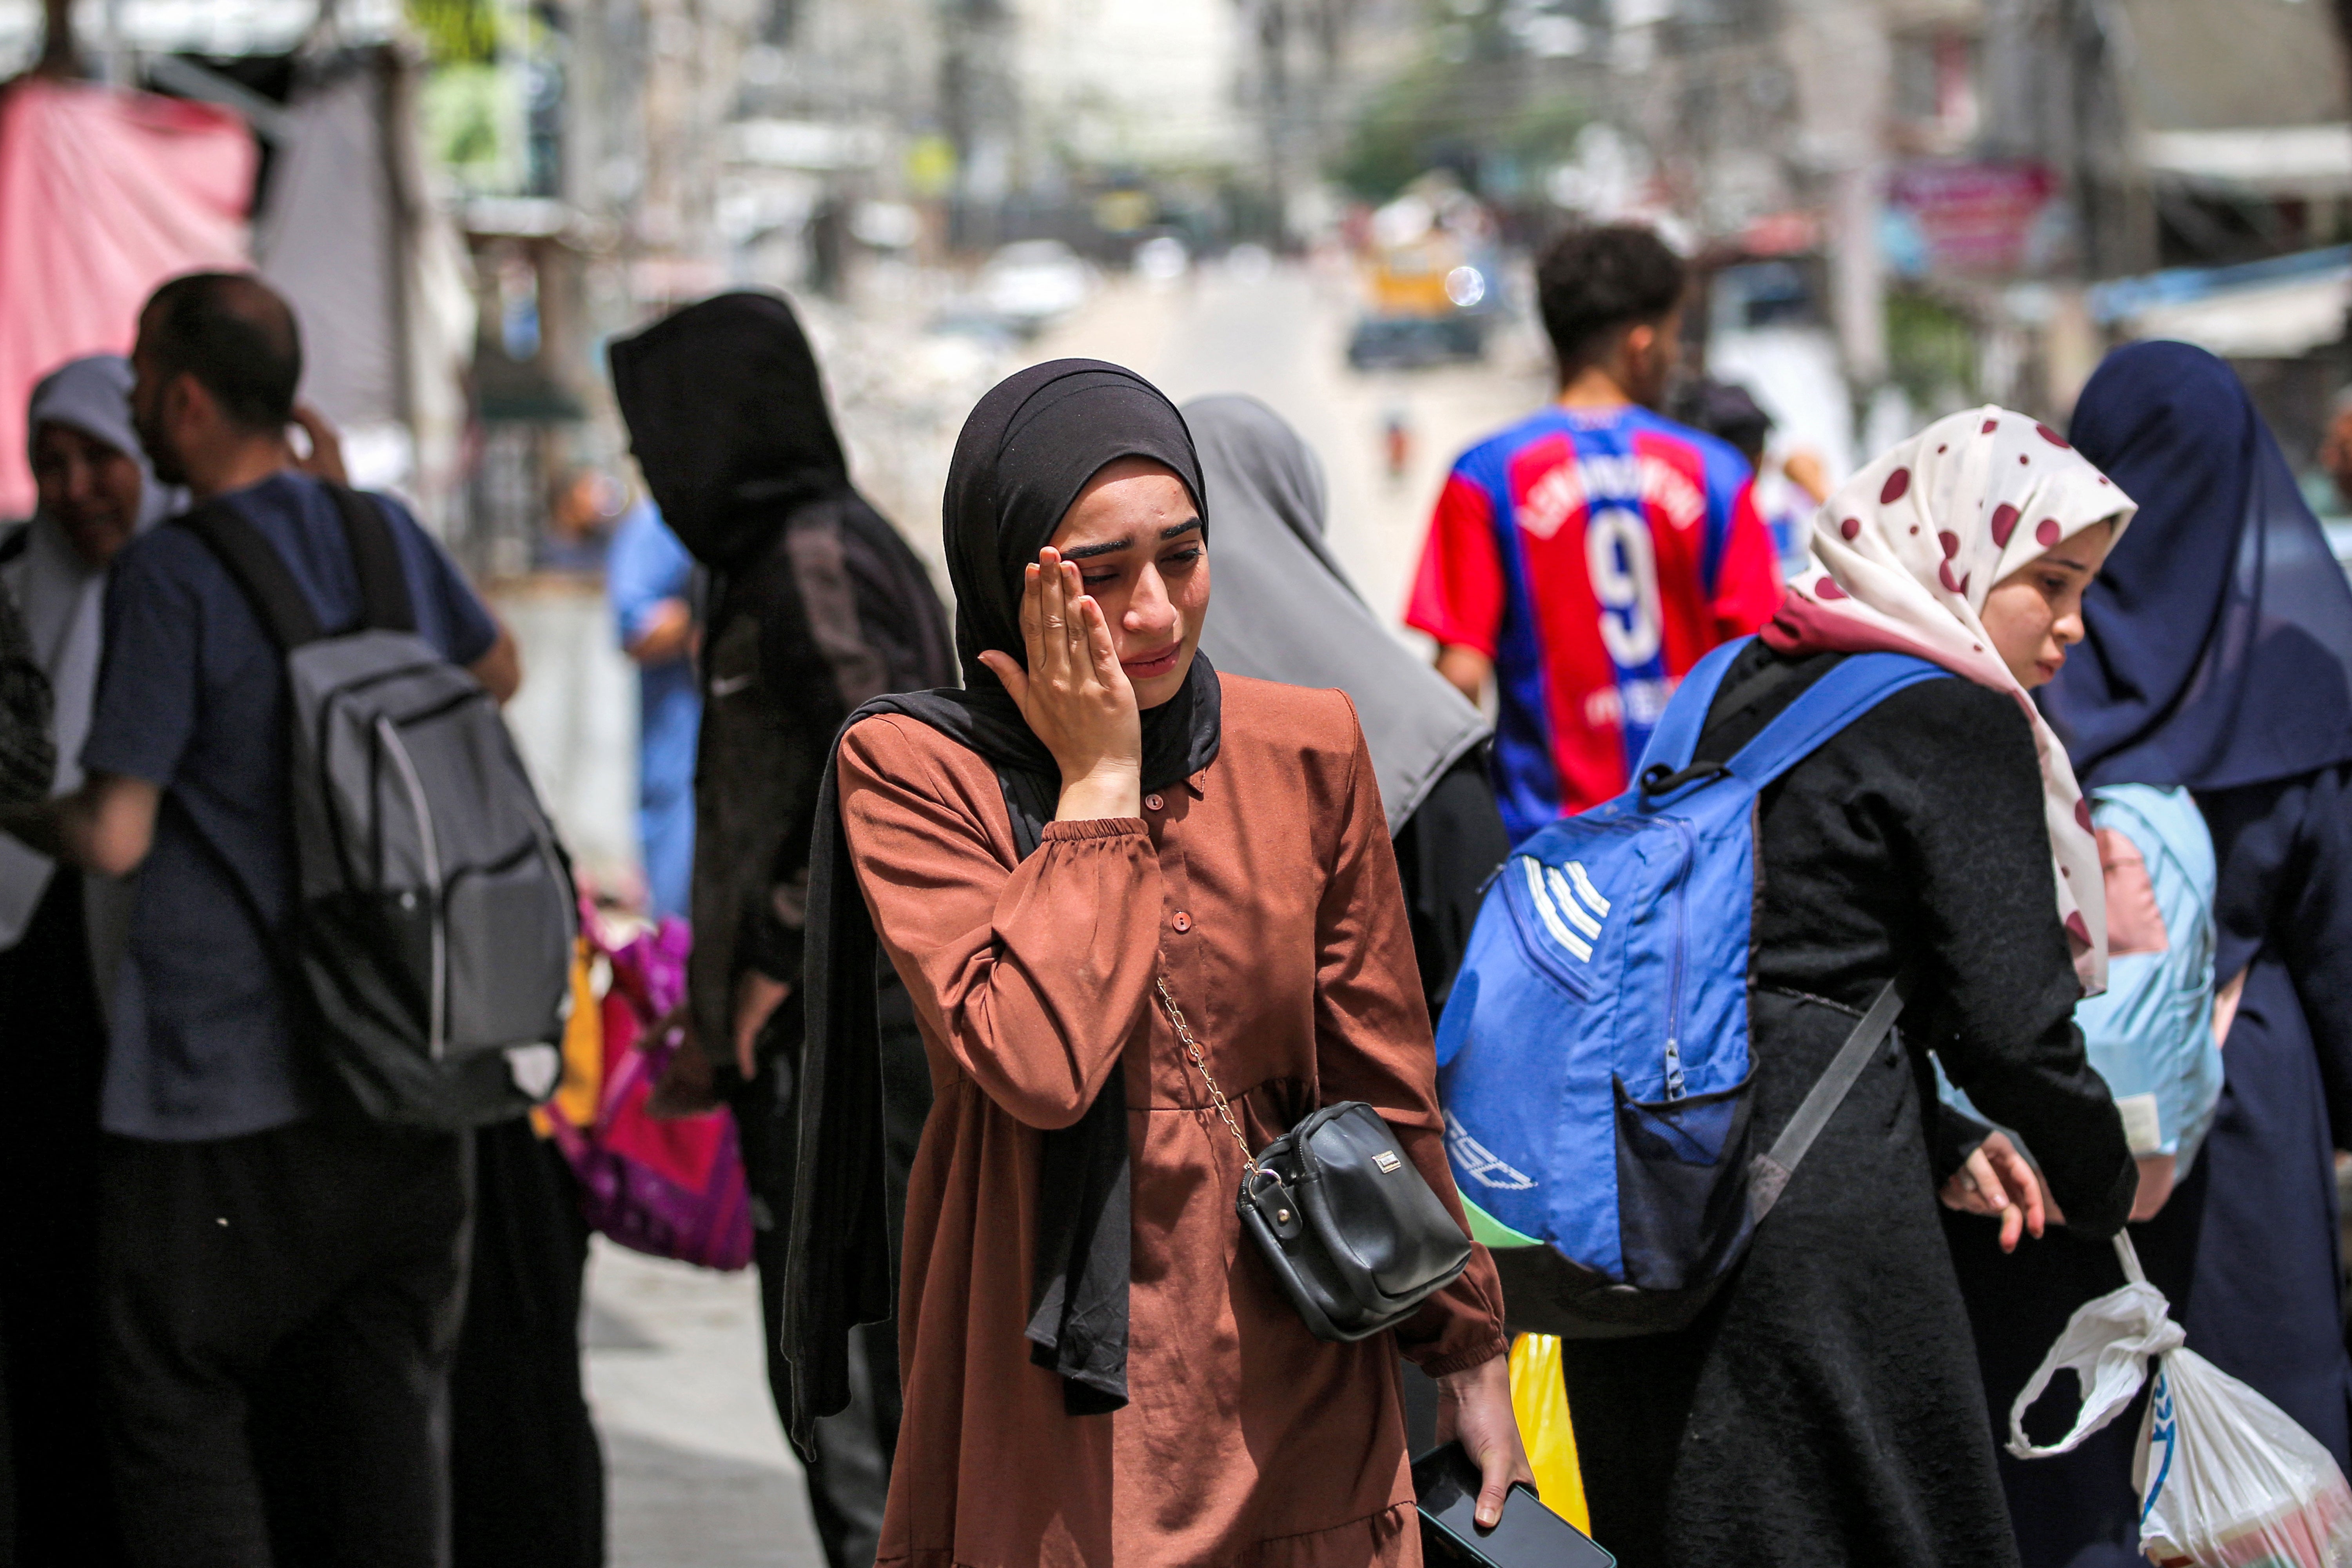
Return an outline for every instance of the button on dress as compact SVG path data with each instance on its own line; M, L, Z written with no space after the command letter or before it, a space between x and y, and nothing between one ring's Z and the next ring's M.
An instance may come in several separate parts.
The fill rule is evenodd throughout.
M842 807L852 857L884 948L914 994L938 1096L909 1183L899 1319L906 1405L879 1561L919 1568L1241 1563L1318 1568L1420 1562L1395 1362L1399 1348L1433 1375L1475 1367L1504 1352L1499 1292L1486 1252L1398 1331L1344 1345L1316 1341L1242 1235L1234 1205L1243 1159L1151 996L1162 972L1255 1149L1322 1102L1369 1100L1398 1131L1401 1148L1459 1215L1435 1101L1433 1049L1392 851L1367 749L1346 697L1223 676L1221 754L1143 818L1050 823L1036 854L1017 865L1000 785L986 762L920 722L885 714L855 726L840 749ZM1129 1108L1133 1210L1128 1406L1108 1415L1067 1415L1059 1378L1030 1363L1025 1339L1041 1131L1074 1123L1098 1091L1122 1094Z

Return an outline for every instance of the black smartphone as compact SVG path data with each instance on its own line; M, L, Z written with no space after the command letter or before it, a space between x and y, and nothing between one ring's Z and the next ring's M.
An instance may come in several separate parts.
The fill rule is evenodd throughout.
M1449 1442L1413 1463L1412 1474L1421 1518L1424 1557L1430 1563L1469 1568L1614 1568L1613 1556L1543 1504L1535 1490L1520 1482L1507 1493L1500 1521L1493 1530L1481 1529L1474 1520L1482 1481L1481 1472L1458 1442Z

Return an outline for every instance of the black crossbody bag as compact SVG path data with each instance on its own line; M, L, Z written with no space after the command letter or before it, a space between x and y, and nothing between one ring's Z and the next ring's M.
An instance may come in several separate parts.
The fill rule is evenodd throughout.
M1465 1269L1474 1250L1467 1236L1414 1165L1399 1150L1394 1133L1370 1103L1349 1100L1322 1108L1254 1154L1163 977L1157 990L1175 1034L1206 1086L1213 1106L1243 1153L1244 1173L1235 1205L1243 1224L1311 1332L1329 1342L1360 1341L1399 1323Z

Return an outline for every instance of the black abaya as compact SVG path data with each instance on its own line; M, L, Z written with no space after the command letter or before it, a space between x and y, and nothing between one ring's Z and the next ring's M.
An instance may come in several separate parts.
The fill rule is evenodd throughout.
M1440 1015L1464 958L1487 882L1509 852L1509 841L1486 770L1487 748L1481 743L1461 757L1439 778L1394 837L1398 866L1425 1000L1433 1021ZM1434 1381L1411 1361L1400 1357L1409 1451L1417 1456L1434 1447L1439 1394Z
M1486 771L1486 747L1480 745L1468 752L1442 775L1393 837L1424 996L1433 1020L1440 1016L1462 962L1489 879L1509 852L1509 841Z
M2040 1242L2024 1241L2012 1255L1999 1251L1995 1220L1949 1211L1943 1216L1975 1336L1995 1443L2008 1439L2010 1407L2082 1303L2122 1287L2126 1280L2111 1243L2053 1226ZM2000 1450L1997 1457L2023 1568L2146 1568L2137 1545L2140 1505L2130 1478L2147 1394L2145 1386L2126 1407L2070 1453L2024 1461ZM2146 1278L2170 1301L2176 1321L2186 1321L2210 1167L2203 1152L2156 1217L2128 1227ZM2062 1377L2027 1414L2026 1434L2039 1444L2053 1443L2070 1428L2079 1410L2074 1383Z
M2189 1307L2182 1316L2190 1347L2277 1405L2330 1449L2339 1467L2352 1467L2352 1362L2346 1355L2333 1150L2352 1143L2352 763L2341 763L2284 781L2197 794L2218 852L2216 976L2248 972L2241 1005L2223 1045L2224 1089L2202 1159L2211 1167Z
M2055 904L2038 769L2030 728L2011 699L1955 678L1908 688L1860 718L1767 790L1760 800L1751 990L1759 1148L1777 1133L1882 985L1906 966L1918 975L1899 1034L1882 1047L1791 1182L1732 1279L1696 1325L1676 1333L1565 1345L1568 1390L1596 1538L1628 1568L1991 1566L2015 1563L1978 1367L1935 1196L1958 1147L1933 1153L1922 1108L1934 1114L1929 1047L1979 1105L2051 1152L2047 1173L2063 1205L2092 1233L2113 1233L2126 1214L2137 1178L2117 1117L2071 1022L2077 985ZM1699 754L1724 756L1841 656L1821 655L1741 718L1720 713ZM1727 694L1772 656L1759 646L1741 655L1722 685Z
M2333 1149L2352 1134L2352 1023L2333 1002L2352 989L2352 765L2338 764L2285 781L2198 794L2218 855L2216 975L2247 974L2222 1055L2226 1084L2197 1167L2152 1221L2130 1227L2145 1272L2169 1301L2191 1349L2281 1407L2345 1465L2352 1409L2352 1364L2344 1342ZM2005 1432L2008 1406L2079 1304L2124 1282L2109 1247L2059 1236L2003 1258L1990 1244L1988 1222L1951 1215L1947 1223L1976 1326L1992 1419ZM2145 1394L2073 1454L2032 1461L2000 1460L2025 1568L2126 1568L2139 1563L2137 1496L2129 1479ZM2073 1419L2063 1388L2029 1416L2028 1434L2047 1441Z
M124 1561L103 1445L96 1272L96 1208L100 1086L106 1047L105 1026L90 975L79 874L55 873L20 942L0 955L0 1061L5 1061L10 1089L0 1102L0 1316L5 1319L7 1410L13 1437L18 1568L97 1568Z

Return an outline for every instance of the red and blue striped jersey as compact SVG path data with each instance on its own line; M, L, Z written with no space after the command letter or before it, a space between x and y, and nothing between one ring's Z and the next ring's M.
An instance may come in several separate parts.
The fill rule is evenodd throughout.
M1405 619L1443 644L1470 647L1494 660L1500 700L1495 774L1500 807L1513 840L1620 794L1676 680L1711 648L1769 621L1781 594L1770 535L1756 510L1749 465L1728 444L1637 406L1571 410L1552 405L1469 450L1454 465L1435 509Z

